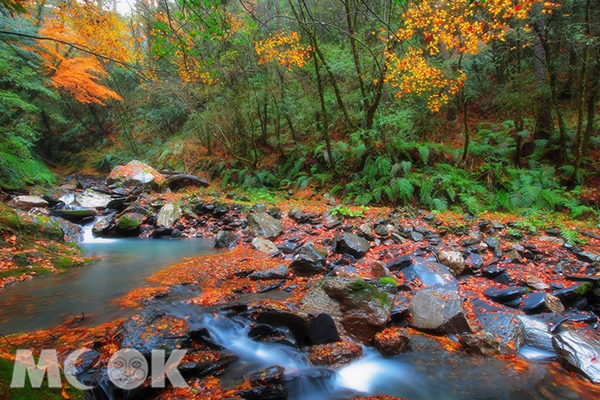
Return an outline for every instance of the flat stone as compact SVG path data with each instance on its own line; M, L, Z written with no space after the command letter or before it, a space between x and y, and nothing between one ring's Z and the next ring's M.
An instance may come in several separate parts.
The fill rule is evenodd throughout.
M370 246L368 241L354 234L350 233L344 233L338 241L336 249L338 253L345 254L349 254L356 258L360 258L364 256L368 251Z
M423 288L445 288L455 290L458 288L458 283L456 279L446 266L433 262L429 262L423 259L418 259L408 267L401 270L399 274L400 277L411 283L416 287Z
M283 227L282 223L265 212L259 213L251 213L247 215L247 222L254 236L269 239L274 239L278 237L283 231Z
M278 253L279 251L278 247L271 241L263 238L257 237L258 238L254 238L252 242L252 246L257 250L263 253L270 254Z
M257 271L250 274L248 278L252 280L269 280L282 279L286 279L289 272L289 268L283 264L274 268L263 271Z
M18 209L27 211L35 207L40 208L44 208L49 206L49 202L39 196L33 196L35 195L29 196L24 195L22 196L16 196L12 198L8 204L10 207Z

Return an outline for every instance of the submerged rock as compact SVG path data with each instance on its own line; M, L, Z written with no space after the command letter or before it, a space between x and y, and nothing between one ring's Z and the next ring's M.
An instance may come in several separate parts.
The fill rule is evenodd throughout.
M412 299L410 305L411 325L417 328L427 330L431 330L444 333L456 333L471 332L472 329L468 322L465 310L463 308L463 301L457 291L443 288L437 288L435 289L426 289L418 291Z
M481 333L465 334L459 336L459 342L465 351L469 353L485 356L493 356L502 353L501 347L502 347L500 340L490 333L485 332Z
M252 213L248 214L246 219L251 231L254 236L269 239L275 239L282 234L283 230L283 226L281 222L265 212L260 212L258 213Z
M236 395L244 399L249 400L286 400L288 397L288 390L285 386L276 385L274 386L260 386L249 389L242 390L237 392Z
M587 335L570 329L566 329L555 336L552 341L559 360L565 368L573 370L582 374L596 384L600 383L600 341L591 334Z

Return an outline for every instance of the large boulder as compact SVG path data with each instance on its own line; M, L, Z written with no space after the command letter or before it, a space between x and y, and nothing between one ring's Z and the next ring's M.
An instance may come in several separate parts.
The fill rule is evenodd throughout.
M328 278L323 281L323 288L328 295L339 303L341 312L343 313L341 322L346 331L362 342L368 342L372 341L375 335L384 328L390 317L393 306L394 295L387 292L381 288L360 279L356 279L340 277Z
M600 342L591 332L587 334L569 329L567 329L554 336L553 341L553 345L559 360L564 367L582 374L596 384L600 384Z
M520 314L516 314L515 316L522 324L524 331L524 339L523 344L535 348L551 352L554 352L553 344L552 342L553 334L551 331L551 326L545 321L539 318Z
M283 231L283 227L281 221L274 218L266 212L260 212L258 213L252 213L248 214L246 219L251 231L254 236L269 239L276 239Z
M297 274L303 276L310 276L325 272L325 265L327 257L326 251L320 248L315 247L312 243L305 244L294 258L290 266L291 269Z
M410 304L411 325L420 329L435 331L443 333L456 333L471 332L472 328L469 324L465 310L463 308L463 301L456 290L441 288L419 290L413 297Z
M501 343L503 351L506 352L518 351L525 341L525 330L522 322L513 314L509 312L497 312L480 314L477 318L478 322L483 326L483 330L497 338Z
M125 165L120 165L114 168L109 175L107 181L110 184L120 182L126 186L149 186L157 188L163 185L166 181L165 177L157 171L148 165L138 160L134 160Z
M116 227L120 233L128 235L133 235L138 233L141 227L142 222L146 216L142 214L135 212L128 212L119 217L116 223Z
M160 228L166 228L168 229L173 228L174 224L178 221L181 216L181 208L177 205L173 203L168 203L163 206L160 210L157 217L156 226Z
M368 241L354 234L350 233L344 233L341 237L337 242L337 252L343 254L349 254L356 258L360 258L364 256L368 251L370 246Z
M147 357L151 355L152 350L157 349L162 349L168 352L180 348L185 348L189 341L189 330L188 323L183 319L172 316L165 315L164 313L152 310L133 315L122 324L118 338L121 344L121 348L129 348L137 350Z
M80 194L77 194L75 198L76 202L81 206L85 208L90 208L105 209L108 205L113 199L110 195L91 189L87 189Z
M28 196L22 195L24 196L16 196L12 198L8 204L10 207L26 211L31 209L35 207L40 208L44 208L49 206L49 202L39 196Z
M433 262L429 262L421 258L417 257L410 266L401 270L399 275L414 286L421 288L443 288L453 290L457 290L458 286L457 280L447 267L441 264Z

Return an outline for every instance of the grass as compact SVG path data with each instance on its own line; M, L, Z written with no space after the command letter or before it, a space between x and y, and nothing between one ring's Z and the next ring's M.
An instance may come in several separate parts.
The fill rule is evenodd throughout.
M24 268L19 268L7 270L0 271L0 278L16 277L34 272L36 276L41 276L50 274L51 272L49 269L41 267L27 268L29 267L22 267Z
M45 380L41 388L32 388L29 380L26 378L25 388L10 388L10 384L12 377L14 364L11 362L0 358L0 398L8 400L64 400L61 388L51 389L47 387L47 381ZM82 400L86 398L83 392L69 387L65 389L65 394L72 400Z

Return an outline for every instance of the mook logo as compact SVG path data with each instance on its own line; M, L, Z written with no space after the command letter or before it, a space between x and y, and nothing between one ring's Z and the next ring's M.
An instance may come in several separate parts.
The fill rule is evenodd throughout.
M134 349L121 349L113 354L106 365L106 376L117 387L124 390L131 390L141 386L150 376L150 385L154 388L165 388L167 378L173 387L182 388L187 388L188 386L177 368L187 351L180 349L173 350L167 359L164 350L152 350L150 365L143 354ZM27 375L33 388L40 388L47 374L49 388L60 388L62 384L57 350L46 349L41 351L37 365L31 350L17 350L10 388L24 388ZM63 364L64 377L72 387L82 390L90 390L95 387L83 384L76 378L79 372L78 365L79 358L91 349L83 348L69 354Z

